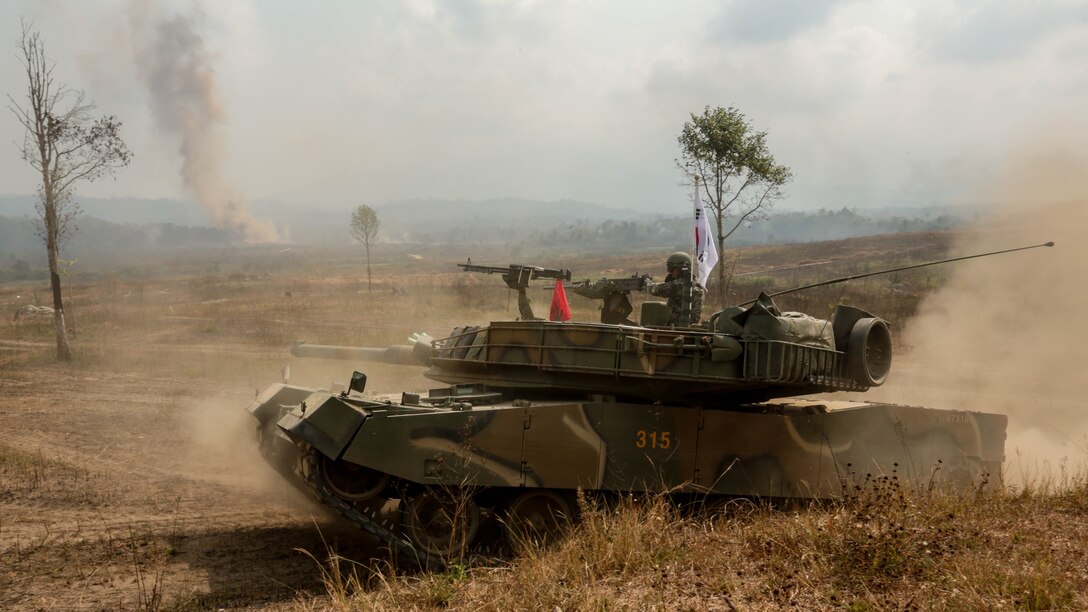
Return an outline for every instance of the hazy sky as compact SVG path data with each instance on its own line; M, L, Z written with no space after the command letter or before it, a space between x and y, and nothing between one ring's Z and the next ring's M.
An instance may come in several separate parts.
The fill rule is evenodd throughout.
M681 214L688 207L675 163L677 135L690 114L709 106L735 105L768 134L771 150L796 173L783 206L799 208L973 202L1021 150L1068 150L1083 160L1088 138L1088 2L1012 2L764 0L642 2L608 1L252 1L156 3L136 0L6 0L0 10L9 52L0 56L3 90L21 100L26 83L16 56L20 16L31 19L43 35L60 79L87 92L102 112L119 116L135 160L116 177L80 189L92 196L189 197L182 179L179 134L164 126L173 92L147 66L160 23L184 21L199 57L189 59L213 69L201 71L210 117L199 125L214 140L222 181L247 199L268 198L329 207L415 198L569 198L606 205ZM17 155L20 127L6 110L0 124L0 194L30 194L35 179Z

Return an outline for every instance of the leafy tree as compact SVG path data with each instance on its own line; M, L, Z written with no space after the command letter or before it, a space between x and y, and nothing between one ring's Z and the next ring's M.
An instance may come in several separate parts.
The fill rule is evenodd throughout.
M766 218L766 214L775 201L784 197L781 188L793 178L789 167L777 164L766 143L767 132L755 131L742 112L733 107L712 109L707 105L701 115L691 114L691 121L685 124L678 139L682 153L676 164L690 177L700 176L704 203L713 213L716 225L717 251L724 257L724 242L746 221ZM720 304L725 302L725 265L719 265L717 290ZM726 227L727 218L732 223Z
M364 244L366 252L367 264L368 293L372 293L372 285L370 247L377 235L380 223L376 213L372 208L366 205L360 205L354 210L350 224L351 235L358 241Z
M69 89L65 84L55 84L53 72L56 65L47 61L42 37L27 22L23 22L19 48L27 82L25 107L8 94L9 108L26 130L21 150L22 158L41 175L37 207L42 221L41 233L46 244L53 301L58 360L70 360L72 356L65 325L60 280L60 249L76 228L73 221L80 211L73 198L75 184L81 181L94 181L129 163L131 155L120 135L121 123L113 115L92 119L93 104L86 102L82 91Z

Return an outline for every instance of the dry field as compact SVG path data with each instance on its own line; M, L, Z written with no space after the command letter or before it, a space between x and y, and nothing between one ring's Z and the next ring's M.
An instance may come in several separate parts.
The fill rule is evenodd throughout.
M497 277L460 273L453 266L462 256L388 254L379 262L372 294L360 264L326 268L316 255L269 273L231 273L247 255L240 251L239 262L224 261L218 274L176 274L133 280L109 275L67 286L76 360L71 365L54 362L49 321L11 321L15 308L47 293L43 284L0 285L0 597L1 609L244 609L561 608L765 609L782 608L1088 608L1088 492L1078 472L1029 484L1008 495L968 500L917 498L888 482L847 503L782 511L744 502L715 517L684 517L656 499L605 510L588 504L576 533L551 550L530 550L514 560L423 574L395 568L363 533L337 523L267 469L256 452L251 417L242 409L258 389L279 380L289 362L291 382L321 386L347 379L354 365L290 359L287 347L296 339L329 344L380 345L402 342L414 330L440 335L456 326L515 316L516 304ZM733 274L730 301L821 279L945 257L955 236L927 234L744 250L738 262L722 258ZM820 314L840 300L870 309L898 323L914 315L922 296L944 283L946 271L930 268L781 299L783 307ZM532 263L574 269L575 278L661 272L664 253L615 257L558 256ZM430 386L415 370L365 366L374 393ZM593 302L571 296L576 319L595 319ZM501 264L503 258L473 254L475 263ZM545 310L551 294L541 288L535 302Z

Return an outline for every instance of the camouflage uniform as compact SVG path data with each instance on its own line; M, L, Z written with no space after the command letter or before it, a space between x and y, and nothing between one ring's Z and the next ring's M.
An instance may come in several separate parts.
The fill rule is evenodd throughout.
M668 305L671 311L671 315L668 325L677 325L680 316L682 296L686 283L683 279L673 279L665 282L652 284L648 289L651 294L658 297L666 297ZM691 283L691 324L696 324L700 321L703 299L705 291L698 283Z

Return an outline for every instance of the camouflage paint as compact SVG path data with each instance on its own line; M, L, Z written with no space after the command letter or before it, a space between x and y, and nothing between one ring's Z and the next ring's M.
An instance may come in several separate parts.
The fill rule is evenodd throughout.
M415 484L490 487L529 487L618 491L688 491L743 496L807 498L837 497L848 484L873 476L895 474L907 482L924 485L931 481L962 480L968 486L987 470L996 483L1003 462L1005 416L873 403L837 405L814 401L786 400L731 406L672 407L602 400L577 402L519 401L467 408L409 406L313 392L302 404L282 413L276 422L291 441L308 444L333 459L343 459ZM249 411L272 419L267 403L253 402Z

